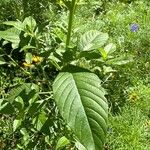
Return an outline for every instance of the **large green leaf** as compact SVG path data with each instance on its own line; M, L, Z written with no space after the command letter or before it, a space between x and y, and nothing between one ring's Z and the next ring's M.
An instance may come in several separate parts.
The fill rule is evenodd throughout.
M100 48L105 44L108 39L108 35L107 33L103 33L95 30L91 30L89 31L84 34L83 34L79 40L78 46L81 51L88 51Z
M79 141L84 145L87 150L101 150L105 141L106 129L107 123L108 105L106 100L104 96L105 92L101 85L100 79L94 74L93 73L85 72L69 73L71 72L61 72L57 77L54 82L53 87L54 97L59 109L62 116L63 117L74 132Z

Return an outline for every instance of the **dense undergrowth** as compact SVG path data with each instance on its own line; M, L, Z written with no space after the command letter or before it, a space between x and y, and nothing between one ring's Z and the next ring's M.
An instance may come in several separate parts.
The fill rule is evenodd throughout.
M73 132L63 119L61 115L54 99L52 87L54 80L58 73L68 62L72 64L95 73L101 80L102 87L104 87L106 96L109 106L108 124L106 141L104 147L105 150L150 150L150 55L150 22L149 20L150 12L149 8L150 2L141 0L125 1L94 0L90 1L82 0L78 2L74 19L71 38L69 46L70 51L65 51L68 20L68 10L63 1L45 0L40 1L32 0L2 0L0 3L0 18L0 95L0 150L25 149L33 149L37 150L52 149L65 149L69 150L74 149L85 150L81 146ZM81 44L83 39L84 34L92 30L92 35L97 31L109 34L107 42L96 51L89 53L86 51L79 53L80 47L87 49L89 48ZM17 21L14 23L6 21ZM103 34L103 41L106 37ZM11 107L7 102L9 100ZM9 29L13 26L13 30Z

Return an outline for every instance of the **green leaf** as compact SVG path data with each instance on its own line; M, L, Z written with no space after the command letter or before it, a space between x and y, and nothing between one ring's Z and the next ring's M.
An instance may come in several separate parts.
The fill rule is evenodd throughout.
M36 49L36 47L29 45L25 45L22 49L21 47L21 51L24 51L30 49Z
M44 100L36 101L35 102L34 96L29 102L28 112L30 115L34 115L32 114L36 113L41 110L41 108L43 105L45 101ZM35 95L35 98L38 98L36 96L38 95ZM32 101L34 102L31 102Z
M3 31L0 31L0 38L4 38L3 39L8 41L11 42L12 42L12 47L14 48L18 48L20 40L19 35L20 35L20 31L13 27L14 28L11 28L7 30Z
M28 141L29 141L30 137L26 129L27 128L22 128L20 131L20 132L23 136L24 143L26 141ZM27 143L28 143L29 142L27 142Z
M56 150L62 149L64 147L70 143L68 139L64 136L62 137L58 140L56 147Z
M131 56L126 56L122 55L122 56L117 57L109 60L105 62L109 65L123 65L133 62L133 57Z
M104 49L108 56L109 53L110 54L111 54L116 51L116 45L112 43L110 43L104 47Z
M32 62L32 54L30 53L26 53L25 60L28 64L31 64Z
M21 125L22 119L15 119L13 123L13 131L17 131L15 130Z
M30 83L24 83L24 84L17 87L11 90L7 98L6 99L8 102L13 103L13 101L14 101L16 97L21 96L23 99L24 94L28 94L32 91L30 90L35 90L37 93L38 91L39 90L37 85Z
M79 150L86 150L86 149L81 143L77 141L75 144L75 147Z
M99 78L95 74L86 72L68 73L70 72L61 72L57 77L54 82L53 86L54 98L58 106L60 112L62 116L73 131L78 139L84 146L88 150L102 150L104 142L105 142L106 130L107 123L108 109L108 105L106 100L104 96L105 92L103 88L101 86L101 82Z
M80 39L79 38L79 42L78 46L81 51L90 51L92 50L101 48L106 42L108 39L108 35L107 33L103 33L95 30L91 30L82 35Z
M5 21L7 22L3 22L3 24L12 26L21 31L22 31L24 26L23 25L21 21Z
M47 119L46 114L43 110L38 116L33 119L33 123L36 129L39 131L41 130Z
M11 114L15 112L13 111L15 111L13 106L8 102L4 101L6 102L3 101L1 102L0 103L0 113L3 114Z
M23 100L19 95L15 100L17 108L20 110L22 110L24 107L24 101Z
M0 65L2 65L6 64L5 60L1 57L0 58Z
M107 52L104 50L106 49L100 48L99 51L100 52L103 59L104 60L108 59L107 58Z
M28 16L30 17L26 17L23 22L24 28L25 33L26 32L30 32L31 34L33 32L36 26L36 22L32 16Z

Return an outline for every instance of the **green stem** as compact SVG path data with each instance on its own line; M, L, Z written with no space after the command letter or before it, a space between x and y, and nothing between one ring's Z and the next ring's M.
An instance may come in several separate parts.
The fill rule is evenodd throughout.
M72 27L73 21L74 11L75 13L76 0L72 0L71 5L71 7L69 9L69 16L68 29L67 35L66 46L66 50L67 50L70 43L71 35Z

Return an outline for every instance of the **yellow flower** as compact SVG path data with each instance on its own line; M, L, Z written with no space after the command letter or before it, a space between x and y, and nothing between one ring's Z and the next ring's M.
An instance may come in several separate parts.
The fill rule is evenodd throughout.
M37 56L33 55L32 58L32 62L34 63L38 63L42 61L42 57Z
M32 65L33 64L29 64L25 62L23 64L24 67L31 67Z
M129 100L133 102L136 102L139 98L138 94L135 92L131 93L131 95L129 96Z

